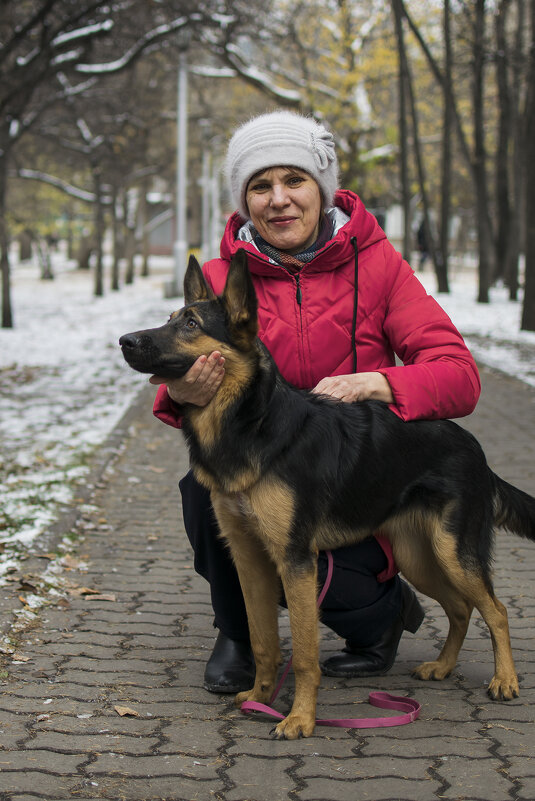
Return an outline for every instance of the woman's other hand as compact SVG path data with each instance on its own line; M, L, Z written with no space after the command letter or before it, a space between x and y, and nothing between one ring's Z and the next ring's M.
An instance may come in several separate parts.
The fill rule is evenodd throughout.
M166 384L169 397L176 403L180 405L189 404L204 406L208 404L214 396L222 383L225 373L224 366L225 360L218 351L214 351L208 357L204 355L200 356L184 376L176 379L167 379L154 375L148 380L152 385Z
M354 374L326 377L322 379L312 391L317 394L328 396L347 402L370 400L377 400L393 404L394 399L392 391L387 379L380 372L363 372Z

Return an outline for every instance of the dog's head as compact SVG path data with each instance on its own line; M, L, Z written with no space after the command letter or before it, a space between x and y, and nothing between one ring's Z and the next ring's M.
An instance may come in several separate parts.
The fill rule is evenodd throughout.
M229 363L234 355L245 354L253 349L257 331L257 299L247 265L247 253L241 248L231 261L223 294L217 297L206 282L199 264L194 257L190 257L184 280L184 294L186 305L180 310L172 314L166 324L158 328L143 330L123 335L119 341L125 359L132 368L140 372L153 374L166 378L178 378L183 376L200 355L208 355L217 349Z

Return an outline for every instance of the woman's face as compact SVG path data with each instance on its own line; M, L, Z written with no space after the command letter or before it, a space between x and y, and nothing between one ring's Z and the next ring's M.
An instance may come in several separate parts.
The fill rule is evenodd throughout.
M300 169L292 167L272 167L254 175L249 181L246 192L246 200L251 220L258 233L271 245L290 254L301 252L314 243L318 235L322 203L321 193L318 184L309 174Z

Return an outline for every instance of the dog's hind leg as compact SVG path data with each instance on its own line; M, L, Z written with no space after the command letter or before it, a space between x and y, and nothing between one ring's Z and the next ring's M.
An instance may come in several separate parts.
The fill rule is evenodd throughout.
M447 615L449 622L449 631L445 642L437 659L422 663L413 670L413 675L424 680L441 680L449 676L456 664L459 652L466 636L473 606L455 592L444 575L443 584L439 591L430 588L426 593L440 603ZM451 588L451 595L447 590ZM417 587L423 592L423 588Z
M293 668L295 676L295 693L292 708L288 716L275 727L274 736L278 739L294 739L313 735L315 724L317 694L321 675L319 664L319 627L317 605L317 564L315 559L310 568L292 568L285 564L281 569L282 581L289 612L293 646Z
M502 603L495 597L489 582L473 569L463 566L458 556L455 538L437 519L422 538L423 527L417 534L414 527L411 533L412 549L409 545L409 538L398 536L394 549L395 558L401 570L417 589L438 601L443 607L449 619L450 628L446 642L437 660L423 663L415 669L414 674L423 679L441 679L448 675L454 667L467 630L472 610L475 606L482 616L490 631L494 650L495 674L489 685L488 694L495 700L509 700L519 695L518 681L511 650L507 612ZM418 548L413 547L418 537Z
M495 664L495 673L489 684L487 692L493 700L510 700L519 695L519 686L511 648L507 611L504 605L495 597L493 592L489 592L482 581L478 596L475 600L475 604L489 628L493 644Z
M495 665L495 674L488 687L488 694L495 700L510 700L519 695L519 686L511 649L507 612L503 604L495 597L489 577L484 577L483 572L473 566L466 567L458 555L456 538L446 530L437 528L433 540L433 549L437 556L437 560L457 593L466 603L477 608L489 628L493 645Z
M414 520L397 521L386 529L386 533L395 534L393 541L395 559L402 573L413 586L421 593L436 600L443 608L449 620L449 631L445 642L437 659L422 663L413 670L413 674L423 680L441 680L447 677L455 667L459 653L466 635L474 604L468 599L459 585L457 572L450 576L443 563L437 559L437 555L427 528L428 521L423 518L416 525Z

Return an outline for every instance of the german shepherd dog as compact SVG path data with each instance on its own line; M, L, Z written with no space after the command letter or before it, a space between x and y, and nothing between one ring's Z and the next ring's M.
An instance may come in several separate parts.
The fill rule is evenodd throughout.
M454 668L474 606L478 609L491 632L496 670L487 690L493 700L509 700L518 695L518 682L511 651L506 608L494 595L491 576L491 555L494 525L535 541L535 498L506 483L488 468L482 449L472 435L451 421L403 421L380 402L345 403L291 387L281 376L266 347L257 339L257 300L243 249L231 261L224 292L218 298L206 284L199 264L191 257L184 281L185 306L160 327L128 334L119 339L126 362L138 371L170 378L182 377L200 355L219 350L225 359L225 378L212 400L204 407L185 405L183 427L195 476L209 491L221 533L231 550L245 598L256 669L254 688L235 697L238 705L247 700L267 703L274 688L280 657L277 616L281 580L289 611L294 653L295 695L291 713L274 728L274 737L284 740L313 734L317 693L320 679L316 560L318 551L352 544L379 530L391 541L395 559L404 576L421 592L440 602L450 622L447 639L438 659L419 665L413 673L421 679L444 679Z

